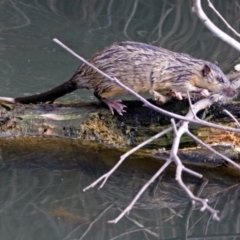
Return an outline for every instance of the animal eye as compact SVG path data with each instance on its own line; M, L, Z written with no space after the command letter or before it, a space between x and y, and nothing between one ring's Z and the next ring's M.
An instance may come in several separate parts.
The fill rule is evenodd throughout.
M217 79L219 81L217 82L224 83L224 81L222 77L221 77Z

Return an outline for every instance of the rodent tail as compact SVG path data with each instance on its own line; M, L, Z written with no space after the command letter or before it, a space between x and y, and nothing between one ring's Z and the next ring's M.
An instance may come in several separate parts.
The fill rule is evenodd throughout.
M76 81L72 81L70 80L48 91L42 93L24 97L11 98L7 97L0 97L0 101L4 101L12 103L20 103L24 104L37 103L52 101L73 91L77 89L78 88L77 85Z
M6 97L0 97L0 101L3 101L11 103L15 103L15 99L14 98Z

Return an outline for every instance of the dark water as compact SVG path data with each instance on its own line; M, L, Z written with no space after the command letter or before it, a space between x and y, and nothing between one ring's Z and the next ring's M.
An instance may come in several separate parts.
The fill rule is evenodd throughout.
M138 0L133 1L121 0L98 1L56 0L42 1L38 0L18 1L2 0L0 4L0 66L1 82L0 95L15 96L39 92L46 90L70 78L79 65L79 61L57 45L51 40L55 37L64 42L84 57L88 58L98 50L114 42L128 40L146 42L177 51L186 52L196 57L212 60L217 60L224 71L232 69L238 58L238 53L226 44L216 38L202 25L191 11L190 1L166 1L152 0L148 1ZM235 1L216 1L216 5L232 26L238 29L239 23L238 18L239 8ZM65 97L84 101L92 99L92 95L85 91L78 91ZM221 21L207 8L209 15L217 24L222 25Z
M116 225L108 224L107 221L114 219L131 200L140 188L158 168L159 164L155 161L137 157L132 159L111 178L102 190L93 189L83 194L82 189L104 173L116 162L121 153L113 152L110 157L108 150L95 148L72 141L43 144L41 138L35 148L28 148L25 143L7 141L1 146L0 203L0 239L125 239L188 239L225 239L240 239L239 204L238 177L215 176L215 180L209 184L205 193L210 199L211 205L220 211L221 222L213 221L208 213L200 212L198 208L189 213L188 200L175 183L172 171L157 185L146 192L128 217L124 218ZM88 0L83 1L77 0L19 1L1 0L0 5L0 67L1 81L0 96L16 96L43 91L68 79L79 65L78 61L54 43L52 39L56 37L71 47L84 57L89 57L96 51L113 42L127 40L146 42L177 51L186 52L196 57L217 61L226 73L239 61L239 54L233 49L213 36L198 20L191 10L190 1L138 0L110 0L106 1ZM231 25L238 30L239 26L240 1L219 1L215 0L214 4ZM78 91L67 96L62 100L92 100L92 95L84 91ZM216 24L226 30L226 28L213 12L205 6L206 12ZM197 180L189 178L188 183L190 188L194 189Z
M239 227L239 180L232 169L222 177L215 168L214 177L210 169L202 173L211 179L200 196L209 198L211 206L219 210L220 222L213 221L209 213L200 211L199 206L191 210L191 206L186 196L176 183L174 179L175 169L171 167L165 174L148 188L136 204L133 210L117 224L111 224L107 222L116 218L120 213L131 201L140 189L161 165L153 159L137 156L129 158L109 179L101 190L91 189L86 192L81 191L88 185L110 169L118 160L121 153L116 151L110 151L106 148L79 142L77 140L37 138L33 140L25 138L15 140L9 139L1 140L0 215L0 227L1 239L120 239L203 239L212 236L216 239L237 239ZM188 176L184 176L184 180L188 187L197 194L201 183L198 179ZM197 167L195 170L202 172L201 168ZM228 234L230 238L220 238Z

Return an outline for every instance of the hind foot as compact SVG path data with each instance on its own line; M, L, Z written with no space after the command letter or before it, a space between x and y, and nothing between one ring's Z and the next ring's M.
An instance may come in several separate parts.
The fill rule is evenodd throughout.
M104 98L103 97L100 101L106 104L109 108L112 114L114 115L114 110L120 115L122 116L124 112L127 112L123 109L125 108L128 107L123 104L120 103L123 101L119 100L111 100Z

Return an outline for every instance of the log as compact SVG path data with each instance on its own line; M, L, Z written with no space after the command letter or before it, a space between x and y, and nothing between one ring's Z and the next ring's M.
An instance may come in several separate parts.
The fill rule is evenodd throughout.
M20 105L16 104L12 105L2 105L1 111L1 126L0 137L8 136L31 135L43 135L63 137L78 138L78 139L95 141L99 143L119 147L132 146L155 134L169 125L169 118L165 116L161 115L150 109L143 107L141 102L137 101L125 101L124 103L127 107L127 112L122 116L112 115L109 110L99 103L65 103L43 104ZM183 105L179 107L172 103L164 106L165 109L170 109L175 112L180 111L180 107L184 107L186 113L186 106ZM166 146L167 142L170 145L172 137L171 136L160 140L160 146Z
M1 115L0 122L0 138L19 136L17 137L30 136L39 136L78 139L84 141L90 141L116 148L121 148L125 149L136 145L161 131L169 126L170 122L169 118L143 106L141 102L137 101L125 101L123 102L127 107L127 111L123 116L113 115L110 112L105 106L98 102L86 103L62 103L22 105L18 104L8 104L2 103L0 110ZM237 134L190 124L190 128L193 133L208 144L216 144L220 152L227 152L227 156L237 160L238 153L239 137ZM181 148L179 152L187 162L191 162L200 163L209 162L217 164L223 164L222 160L215 156L208 157L209 152L199 148L194 141L185 135L181 141ZM240 113L240 104L235 101L224 106L218 105L213 105L210 109L200 113L200 117L202 116L216 123L233 126L232 120L221 111L227 108L234 116L238 118ZM171 146L173 137L172 133L164 136L145 147L143 151L158 158L165 158ZM166 104L161 107L169 111L184 115L188 112L188 100L182 101L173 101Z
M127 107L127 112L122 116L112 115L109 110L99 103L65 103L43 104L19 105L21 104L8 104L2 103L0 109L1 116L0 121L0 137L24 135L43 135L65 137L76 138L84 140L90 140L109 145L125 147L135 145L150 137L169 126L170 122L170 118L160 114L148 108L142 106L142 103L138 101L125 101L123 102ZM233 125L232 120L221 111L226 107L237 119L240 115L240 104L236 103L231 103L224 106L215 105L203 113L200 113L200 117L204 116L207 119L220 124ZM172 101L160 107L166 110L183 115L187 114L188 108L188 103L185 99L184 101ZM190 125L191 130L203 139L206 139L209 134L218 136L222 135L222 131L194 125ZM172 136L168 135L154 144L160 147L170 147L172 140ZM191 145L191 141L186 137L181 144Z

